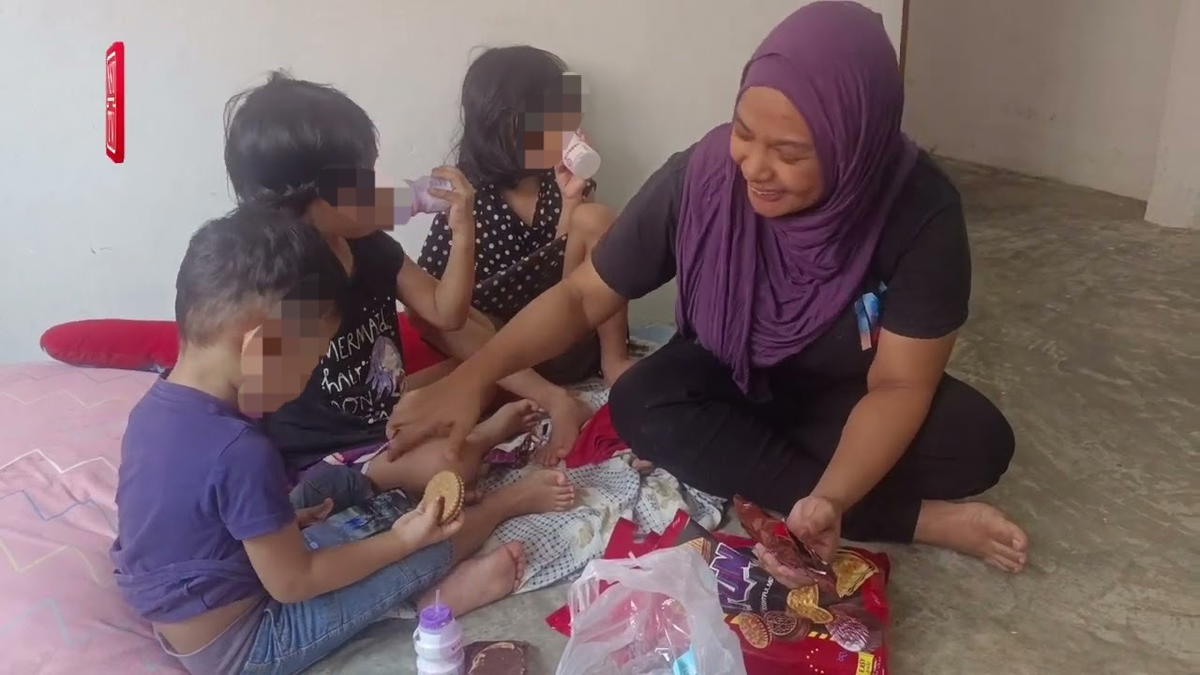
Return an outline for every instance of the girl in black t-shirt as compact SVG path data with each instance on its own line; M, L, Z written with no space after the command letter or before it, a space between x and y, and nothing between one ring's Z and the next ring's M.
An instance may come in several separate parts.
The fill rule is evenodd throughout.
M916 541L970 553L1005 571L1020 571L1027 562L1028 538L1022 529L997 508L979 501L958 501L994 486L1007 468L1015 447L1012 428L985 395L944 373L958 330L966 318L970 284L969 251L958 194L946 178L900 131L904 84L880 16L853 2L816 2L794 12L767 36L743 71L731 122L715 127L690 149L671 158L633 198L585 265L518 314L487 347L418 399L400 403L391 421L461 435L478 416L475 391L509 371L552 355L623 306L675 277L679 285L677 338L624 373L611 390L612 419L618 432L640 458L656 463L696 488L727 497L738 494L787 515L788 529L829 559L844 535L857 540ZM802 581L765 551L762 560L786 585Z

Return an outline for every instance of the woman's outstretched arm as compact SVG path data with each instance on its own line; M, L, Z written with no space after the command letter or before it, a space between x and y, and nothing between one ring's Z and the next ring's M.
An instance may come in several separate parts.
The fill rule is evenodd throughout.
M477 352L443 380L406 394L394 410L387 427L390 443L388 453L394 458L431 437L441 435L449 438L448 451L456 456L463 440L478 421L489 388L500 379L560 354L623 307L627 301L601 279L591 262L587 259L567 277L530 303Z

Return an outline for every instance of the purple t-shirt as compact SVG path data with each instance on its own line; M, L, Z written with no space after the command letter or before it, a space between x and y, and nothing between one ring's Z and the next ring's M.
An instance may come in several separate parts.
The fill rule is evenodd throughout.
M254 422L240 414L233 405L201 391L159 379L132 410L123 440L117 497L119 528L111 553L117 582L127 602L146 619L166 623L179 622L247 597L266 593L240 541L276 532L296 518L287 496L287 479L281 456Z

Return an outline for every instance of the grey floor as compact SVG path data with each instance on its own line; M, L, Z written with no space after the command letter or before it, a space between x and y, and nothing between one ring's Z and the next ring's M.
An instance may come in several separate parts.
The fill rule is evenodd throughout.
M986 498L1012 513L1033 539L1030 568L1018 577L1000 574L971 559L921 547L887 547L895 563L892 581L894 672L904 674L1023 673L1200 673L1200 331L1200 232L1171 231L1143 223L1141 202L968 165L949 164L966 203L974 258L973 316L961 337L950 369L997 400L1016 428L1019 449L1009 474ZM470 639L526 639L540 648L534 673L550 673L565 641L546 627L542 618L565 599L562 586L513 598L466 617ZM316 668L319 673L412 673L411 622L382 623Z

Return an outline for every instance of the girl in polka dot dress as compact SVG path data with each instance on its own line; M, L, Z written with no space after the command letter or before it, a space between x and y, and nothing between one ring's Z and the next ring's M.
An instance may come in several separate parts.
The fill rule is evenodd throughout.
M475 216L477 221L473 305L500 326L584 261L616 217L611 209L588 199L595 183L574 177L561 164L563 133L577 129L581 120L581 94L564 75L566 65L556 55L527 45L486 50L469 67L462 88L463 128L457 165L476 187ZM550 380L560 383L579 381L600 372L610 384L632 363L627 349L628 323L624 310L562 356L540 365L537 370ZM445 216L436 217L418 263L434 276L441 277L448 262L451 238Z

